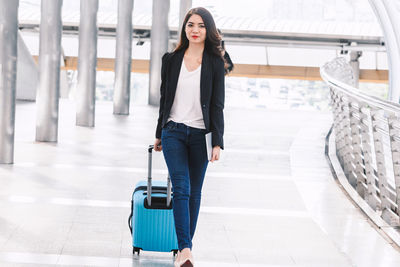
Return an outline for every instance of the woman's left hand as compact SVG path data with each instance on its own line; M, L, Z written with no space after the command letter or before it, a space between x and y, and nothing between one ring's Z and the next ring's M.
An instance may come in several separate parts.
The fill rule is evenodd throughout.
M217 146L213 147L211 160L209 161L213 162L219 160L220 156L220 146Z

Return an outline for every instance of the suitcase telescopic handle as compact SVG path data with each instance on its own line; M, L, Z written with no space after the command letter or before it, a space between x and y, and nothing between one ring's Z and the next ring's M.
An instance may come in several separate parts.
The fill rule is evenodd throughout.
M154 145L149 145L148 152L148 171L147 190L147 200L148 206L151 206L152 184L152 152L154 148ZM169 207L171 202L171 197L172 193L171 186L171 182L169 173L168 172L167 185L167 207Z
M152 190L151 192L152 186L152 151L154 148L154 146L153 145L149 145L148 152L148 173L147 190L147 198L148 206L151 206L151 196Z

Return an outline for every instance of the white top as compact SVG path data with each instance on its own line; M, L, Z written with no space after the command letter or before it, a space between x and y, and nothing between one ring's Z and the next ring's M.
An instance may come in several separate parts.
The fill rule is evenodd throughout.
M205 129L201 105L200 96L200 85L201 69L201 65L195 70L191 72L188 71L183 60L181 68L177 85L176 92L173 104L169 116L168 121L173 121L177 123L182 123L188 126L195 128Z

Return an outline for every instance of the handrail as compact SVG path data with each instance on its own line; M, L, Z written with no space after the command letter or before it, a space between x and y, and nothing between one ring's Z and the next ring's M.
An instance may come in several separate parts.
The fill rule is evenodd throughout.
M335 138L336 152L337 157L349 182L372 209L390 225L395 226L400 226L400 110L400 104L387 101L367 94L354 87L354 75L351 67L344 58L337 58L323 65L320 70L321 77L328 84L330 91L333 116L333 129Z
M334 87L341 92L354 98L358 98L365 102L373 105L378 108L389 109L391 112L400 113L400 104L381 99L377 97L369 95L361 91L355 87L350 85L343 81L339 80L332 75L327 72L327 65L334 63L331 61L323 65L320 69L320 74L323 80L330 86ZM335 59L335 61L340 61L343 65L346 58L340 57Z

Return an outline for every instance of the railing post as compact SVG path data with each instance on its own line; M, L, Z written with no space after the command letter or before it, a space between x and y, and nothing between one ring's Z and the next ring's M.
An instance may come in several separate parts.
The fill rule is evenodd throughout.
M340 96L340 104L341 122L341 126L343 134L344 144L345 142L344 151L344 159L345 175L346 173L350 184L355 188L357 184L357 178L355 175L354 169L352 165L353 160L352 145L352 139L350 122L348 106L344 96Z
M17 49L18 27L18 9L19 1L0 0L0 164L9 164L13 163L14 157L14 142L15 120L16 82L17 68Z
M388 188L386 167L385 152L383 144L384 140L382 134L385 130L385 125L383 121L386 121L386 126L388 126L387 121L384 117L384 111L380 109L375 109L371 109L371 120L373 129L372 133L373 133L374 146L376 159L377 171L378 183L380 195L380 203L376 208L381 210L381 217L388 223L393 226L398 225L398 221L391 208L389 198L389 193Z
M351 134L353 159L354 170L356 177L357 182L356 185L356 189L360 196L365 197L365 189L364 185L366 180L364 173L362 158L360 131L359 120L360 116L358 111L359 107L355 108L353 106L354 103L352 99L349 99L348 106L350 121Z
M392 159L394 176L395 189L396 197L397 213L400 217L400 208L399 210L400 204L400 137L399 122L397 116L393 114L389 116L388 121L389 119L389 129L390 143L392 155ZM400 221L397 221L397 223L400 223Z
M372 157L371 140L370 132L371 128L371 123L370 114L366 113L369 111L366 107L367 105L364 103L359 103L360 126L361 130L362 152L364 159L365 172L367 183L367 194L364 196L367 202L375 211L377 207L375 180Z
M333 113L334 130L335 134L336 154L342 166L343 169L344 167L344 159L345 153L344 149L345 147L344 142L343 131L341 127L342 121L341 123L340 102L339 97L333 89L332 88L330 89L331 95L331 101L333 112Z

